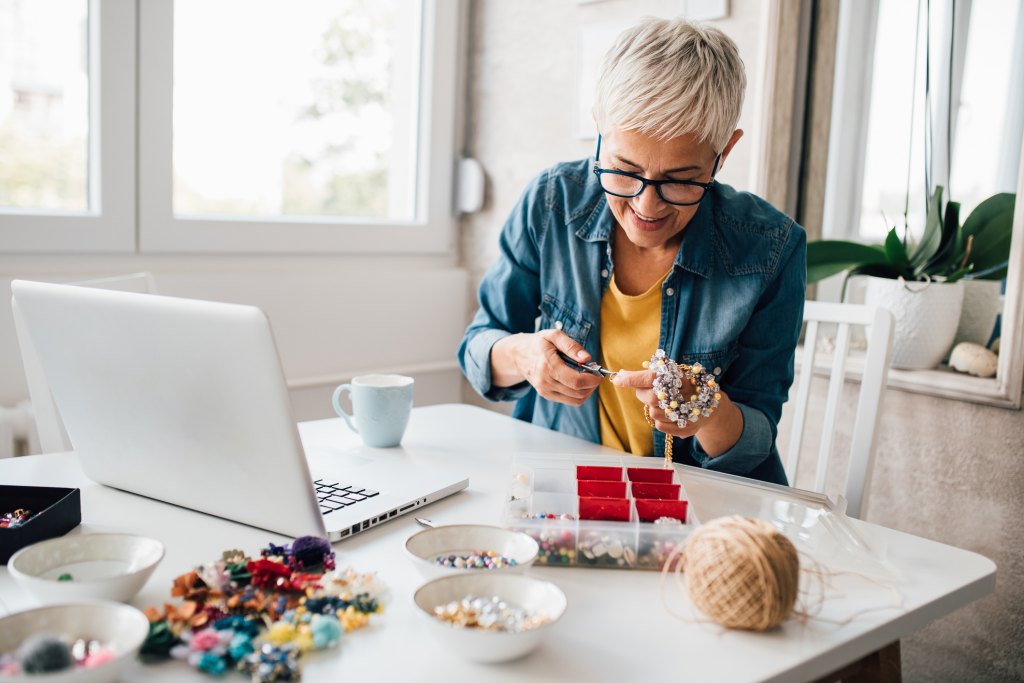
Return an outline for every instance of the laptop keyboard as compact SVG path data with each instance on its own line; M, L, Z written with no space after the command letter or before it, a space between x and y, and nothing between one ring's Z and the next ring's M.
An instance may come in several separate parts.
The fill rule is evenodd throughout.
M337 510L342 509L378 495L379 491L374 491L357 486L345 484L330 480L318 479L314 482L321 511L325 515Z

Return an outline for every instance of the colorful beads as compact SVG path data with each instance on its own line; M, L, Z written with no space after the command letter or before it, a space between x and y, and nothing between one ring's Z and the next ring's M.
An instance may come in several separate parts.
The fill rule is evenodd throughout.
M672 554L676 550L677 544L676 539L666 538L659 538L649 541L641 540L637 560L637 566L642 568L655 569L661 569Z
M49 674L68 670L74 668L96 668L113 660L114 652L97 641L85 638L78 638L69 644L69 640L65 637L54 634L39 634L26 638L15 653L0 654L0 676L18 676L22 674Z
M434 615L439 619L461 628L475 628L492 631L511 632L521 632L536 628L548 622L548 617L511 605L497 596L486 598L468 595L464 598L434 607Z
M560 514L541 512L531 514L525 513L520 516L521 519L547 519L551 520L558 519L569 521L576 519L576 516L570 513L564 513Z
M249 676L254 683L281 683L297 681L301 680L301 672L298 665L299 651L292 646L288 645L278 647L265 642L258 651L247 656L239 663L238 670Z
M577 558L580 565L619 567L633 566L636 560L635 553L627 538L624 544L623 538L615 534L592 532L581 533L577 546Z
M0 528L15 528L24 525L34 514L32 511L24 508L19 508L11 512L7 512L0 516Z
M514 558L509 558L494 551L474 551L464 554L439 555L434 559L437 565L448 568L461 569L499 569L516 566L517 562Z
M556 529L527 530L538 542L539 549L536 563L541 564L565 566L575 564L576 554L574 533L568 529Z

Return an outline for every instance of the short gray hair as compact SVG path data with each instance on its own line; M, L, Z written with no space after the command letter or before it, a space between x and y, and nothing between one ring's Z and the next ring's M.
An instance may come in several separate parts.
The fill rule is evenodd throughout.
M649 18L620 34L604 59L598 83L594 113L600 132L614 126L666 139L692 133L700 142L708 142L720 153L735 130L741 112L746 82L744 66L735 43L721 31L715 28L693 24L681 19L668 20Z

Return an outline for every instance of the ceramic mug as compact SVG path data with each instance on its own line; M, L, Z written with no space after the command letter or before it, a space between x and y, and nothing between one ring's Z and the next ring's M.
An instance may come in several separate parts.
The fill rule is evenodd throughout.
M336 412L352 430L359 434L366 445L372 447L394 447L399 445L408 423L413 402L413 378L401 375L385 374L355 376L351 382L337 386L332 397L332 404ZM347 413L340 405L341 394L349 391L353 408L353 414Z

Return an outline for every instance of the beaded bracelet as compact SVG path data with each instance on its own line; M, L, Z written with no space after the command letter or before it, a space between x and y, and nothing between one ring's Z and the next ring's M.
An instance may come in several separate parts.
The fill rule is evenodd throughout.
M683 428L702 417L709 417L719 405L721 395L716 376L720 370L712 373L696 362L692 365L680 364L669 358L663 349L658 349L648 363L648 367L653 368L656 374L653 384L653 389L659 401L658 405L679 428Z
M710 372L699 363L690 365L678 363L667 356L663 349L658 349L649 361L645 361L643 366L654 370L656 374L653 384L653 390L658 400L658 405L665 413L667 418L675 423L677 427L683 428L703 417L709 417L718 406L721 399L720 387L716 376L721 373L719 367ZM672 461L672 435L666 434L665 456L667 464ZM645 419L654 427L654 422L649 413L649 406L645 405Z

